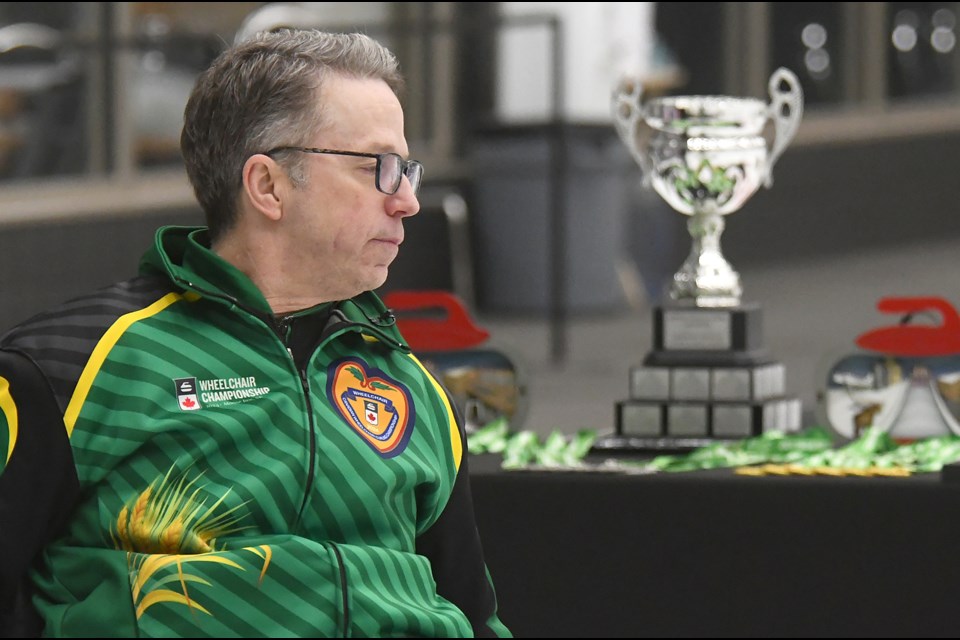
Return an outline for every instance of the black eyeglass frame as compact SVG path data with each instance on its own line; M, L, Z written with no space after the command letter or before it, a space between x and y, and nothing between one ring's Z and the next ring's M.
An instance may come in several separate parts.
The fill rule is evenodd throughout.
M269 156L284 151L295 151L307 153L338 155L357 157L373 158L377 161L375 171L375 185L377 190L387 195L393 195L398 191L404 175L409 179L415 195L418 193L423 173L423 166L419 161L403 159L399 154L391 152L379 153L381 154L331 149L294 146L282 146L273 148L263 154ZM396 158L400 168L399 176L391 191L386 190L381 183L381 169L383 158L391 155ZM409 172L412 166L416 171L416 185L410 178Z

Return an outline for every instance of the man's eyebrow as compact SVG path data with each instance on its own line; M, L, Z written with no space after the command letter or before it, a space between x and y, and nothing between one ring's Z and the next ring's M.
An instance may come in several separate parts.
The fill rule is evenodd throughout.
M400 156L405 157L403 153L393 144L384 142L378 142L374 140L363 142L361 142L357 148L372 153L396 153Z

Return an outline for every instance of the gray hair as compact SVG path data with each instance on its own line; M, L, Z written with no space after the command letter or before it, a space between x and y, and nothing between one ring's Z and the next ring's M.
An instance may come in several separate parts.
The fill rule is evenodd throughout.
M180 145L188 176L205 215L211 239L218 239L236 223L236 203L242 183L242 167L250 156L278 146L305 144L328 124L318 103L324 81L332 74L357 79L382 79L400 98L404 84L396 58L387 48L364 34L327 33L316 30L282 30L274 32L262 32L222 52L198 78L185 109ZM283 160L295 184L303 182L302 158L289 157Z

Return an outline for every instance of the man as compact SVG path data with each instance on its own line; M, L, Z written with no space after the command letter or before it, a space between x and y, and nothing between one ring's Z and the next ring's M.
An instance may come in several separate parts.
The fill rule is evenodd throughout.
M392 54L366 36L284 31L260 35L225 52L199 77L186 109L181 146L188 174L207 218L207 228L161 228L138 277L74 301L22 324L0 340L0 601L8 613L7 632L22 631L35 607L47 636L509 636L499 619L472 511L462 428L447 393L408 350L391 314L371 291L383 283L403 237L403 218L417 213L421 165L407 158L398 66Z

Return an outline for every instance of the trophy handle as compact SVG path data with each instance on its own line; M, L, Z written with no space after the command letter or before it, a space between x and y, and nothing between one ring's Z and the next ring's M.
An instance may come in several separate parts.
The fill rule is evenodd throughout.
M639 149L638 128L644 121L641 102L643 90L639 79L623 79L616 85L612 97L612 113L615 126L619 136L642 171L642 183L645 188L650 186L652 169L651 165L642 149Z
M769 156L764 183L765 187L770 188L773 182L772 174L774 165L789 143L796 134L803 111L803 93L799 80L795 74L782 66L776 70L769 79L768 88L772 100L769 109L770 117L774 119L775 129L775 137L772 150ZM783 82L789 87L786 91L781 90L779 85ZM786 116L784 112L785 107L787 111Z

